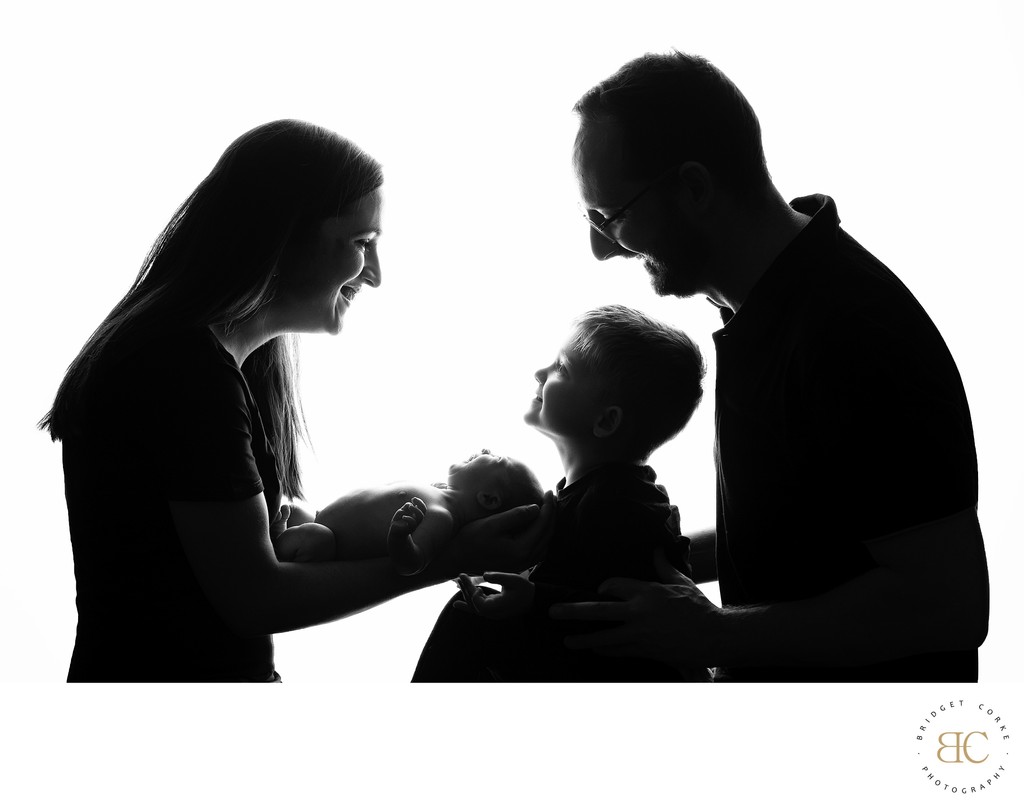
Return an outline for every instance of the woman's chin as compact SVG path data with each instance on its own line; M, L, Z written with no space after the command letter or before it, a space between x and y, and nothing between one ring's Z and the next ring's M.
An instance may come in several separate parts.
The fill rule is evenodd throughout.
M344 322L344 317L348 309L349 303L344 297L339 294L327 327L327 334L336 335L341 332Z

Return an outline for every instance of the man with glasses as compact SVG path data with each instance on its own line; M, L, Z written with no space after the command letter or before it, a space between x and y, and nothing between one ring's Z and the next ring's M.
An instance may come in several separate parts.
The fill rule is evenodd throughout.
M658 295L703 295L720 309L725 326L717 332L716 461L718 480L717 529L692 537L695 581L718 580L723 606L712 605L692 582L662 563L664 584L617 579L606 583L604 593L618 600L555 606L554 618L618 621L567 641L573 647L715 668L723 681L977 681L977 651L988 630L987 568L977 513L977 464L969 408L955 363L931 320L902 282L840 228L835 202L821 194L786 202L773 185L765 164L758 118L736 86L704 58L675 53L637 58L588 92L575 107L581 120L573 157L593 252L600 261L620 255L640 260Z

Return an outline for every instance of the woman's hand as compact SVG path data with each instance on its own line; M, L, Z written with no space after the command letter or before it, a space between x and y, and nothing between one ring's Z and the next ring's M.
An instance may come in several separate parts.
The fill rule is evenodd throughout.
M522 572L541 560L554 527L555 507L553 493L547 492L542 506L523 506L470 522L457 533L443 557L438 559L439 567L451 571L450 578L461 572L480 573L484 571Z

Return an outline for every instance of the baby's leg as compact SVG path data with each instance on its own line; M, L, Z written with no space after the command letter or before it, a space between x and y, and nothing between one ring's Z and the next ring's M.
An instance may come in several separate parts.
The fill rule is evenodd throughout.
M326 525L310 522L285 530L272 540L277 558L282 561L311 562L334 560L336 555L334 534Z

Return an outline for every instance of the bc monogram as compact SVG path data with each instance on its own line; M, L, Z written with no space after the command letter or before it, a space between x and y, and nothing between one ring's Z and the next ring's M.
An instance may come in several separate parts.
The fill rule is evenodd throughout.
M990 755L986 754L982 757L975 757L971 755L972 740L973 736L980 736L987 741L988 737L987 732L977 731L966 732L958 731L948 731L941 733L938 737L939 746L936 754L938 759L944 763L966 763L979 764L985 762ZM950 737L955 739L951 744L945 740ZM952 753L947 753L946 750L956 750Z

